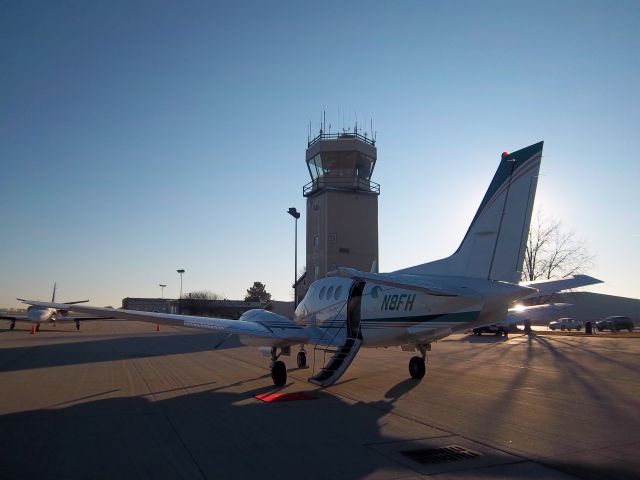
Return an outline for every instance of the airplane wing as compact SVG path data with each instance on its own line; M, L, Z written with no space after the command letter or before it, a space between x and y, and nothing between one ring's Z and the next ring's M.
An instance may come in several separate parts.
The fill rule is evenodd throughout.
M236 334L241 336L254 338L259 346L276 346L308 342L308 332L302 327L297 325L291 320L283 316L264 310L259 310L245 314L246 320L238 320L149 312L127 310L76 305L61 304L34 300L24 300L26 304L66 310L93 315L103 315L115 319L133 320L157 324L162 324L201 329L210 329L229 334Z
M62 316L60 317L56 317L55 322L58 323L72 322L81 321L104 320L111 320L117 318L113 316L99 316L95 317L89 316L80 316L74 317Z
M24 316L8 316L0 315L0 319L10 320L15 321L26 321L24 322L30 321L28 317Z
M92 320L98 320L113 319L116 317L110 316L106 316L94 317L86 316L74 317L60 316L62 317L56 317L55 323L59 323ZM16 321L21 322L34 322L27 316L8 316L0 315L0 319Z

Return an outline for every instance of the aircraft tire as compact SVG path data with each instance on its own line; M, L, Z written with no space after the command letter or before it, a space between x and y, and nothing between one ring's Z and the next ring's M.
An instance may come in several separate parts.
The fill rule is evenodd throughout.
M412 378L418 380L423 378L426 372L425 360L417 356L415 356L410 359L409 364L409 372Z
M40 331L40 324L37 324L36 327L35 331L38 332Z
M287 376L287 371L285 363L282 361L275 361L271 369L271 374L274 385L278 387L282 387L286 384Z
M306 353L303 351L299 351L301 352L298 352L296 360L297 360L297 365L299 368L303 368L307 367L307 362Z
M10 325L10 330L14 330L15 326L15 322L12 322Z

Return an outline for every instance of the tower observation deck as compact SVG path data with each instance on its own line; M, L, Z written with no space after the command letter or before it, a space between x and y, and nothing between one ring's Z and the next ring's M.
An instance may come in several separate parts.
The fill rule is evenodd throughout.
M306 198L326 189L354 191L376 195L380 195L380 185L371 180L377 157L377 153L374 140L358 133L349 133L333 134L321 133L308 143L306 154L306 162L312 180L303 187L303 194Z
M304 283L298 287L299 298L303 296L310 284L338 267L351 267L368 272L378 260L378 209L377 200L380 193L380 185L371 180L377 158L375 140L355 131L333 134L321 133L307 143L306 163L311 179L303 188L303 195L306 199L306 272Z

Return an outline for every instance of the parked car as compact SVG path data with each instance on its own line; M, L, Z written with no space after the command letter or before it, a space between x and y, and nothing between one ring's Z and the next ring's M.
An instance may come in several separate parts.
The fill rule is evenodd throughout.
M508 329L500 324L492 324L494 325L489 325L481 327L473 328L473 334L480 336L483 333L491 333L497 335L501 335L508 336Z
M562 330L562 331L575 329L576 331L580 331L584 326L582 321L571 318L560 318L559 320L553 321L548 324L549 329L554 330L554 331L558 329Z
M596 322L596 327L598 331L609 330L612 332L614 332L625 329L631 332L634 330L634 323L629 317L623 316L610 316Z

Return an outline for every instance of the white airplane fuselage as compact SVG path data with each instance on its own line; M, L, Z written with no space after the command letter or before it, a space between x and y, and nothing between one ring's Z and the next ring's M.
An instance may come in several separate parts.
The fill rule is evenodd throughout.
M49 308L41 306L30 306L27 311L27 315L29 322L40 325L40 324L50 322L54 322L59 314L59 312L57 309Z
M464 284L466 288L481 295L475 300L468 297L430 295L415 291L366 283L360 297L360 305L349 308L349 294L357 282L349 278L327 277L314 282L296 309L293 321L288 325L284 324L281 317L262 310L252 310L245 313L240 319L258 322L273 329L288 328L295 325L318 343L335 343L351 335L357 334L361 337L363 346L378 347L411 343L416 335L424 336L429 333L451 332L470 327L478 317L484 305L490 304L493 298L501 305L506 297L523 296L523 290L516 286L482 279L454 279L457 285ZM244 344L258 345L252 337L240 337ZM259 344L265 345L263 338ZM353 319L353 311L357 317Z

